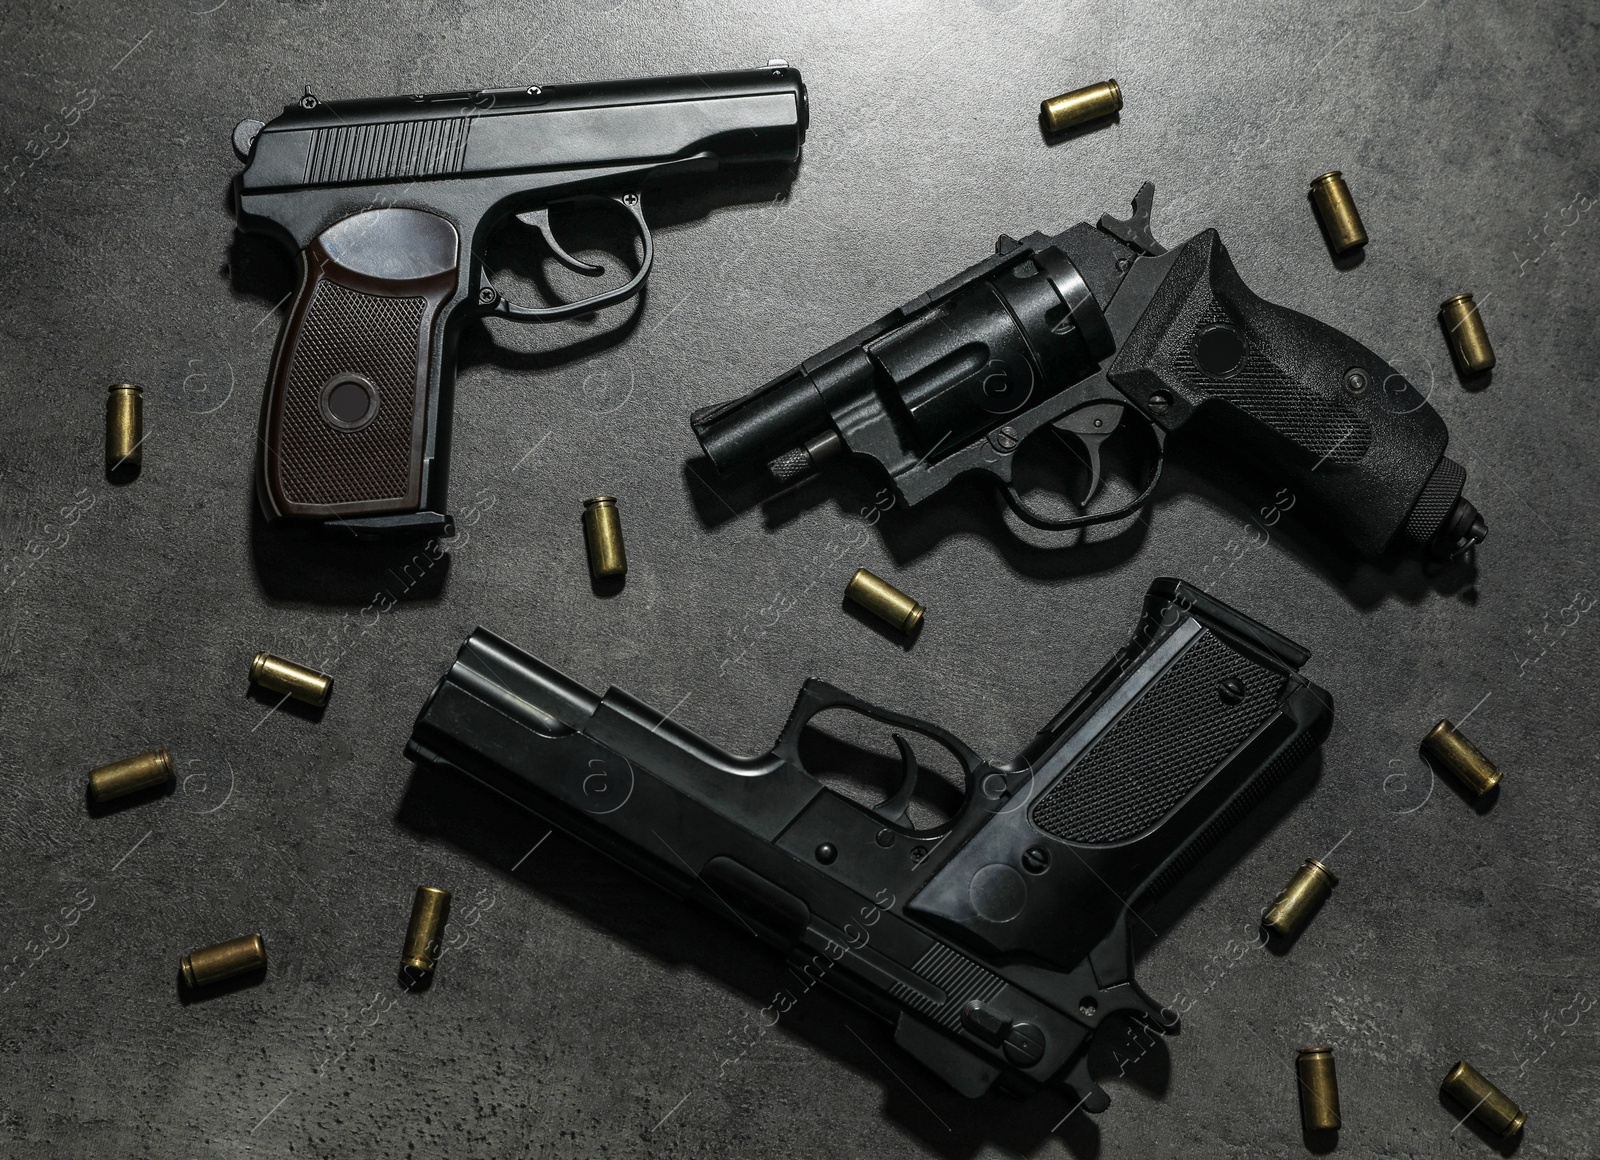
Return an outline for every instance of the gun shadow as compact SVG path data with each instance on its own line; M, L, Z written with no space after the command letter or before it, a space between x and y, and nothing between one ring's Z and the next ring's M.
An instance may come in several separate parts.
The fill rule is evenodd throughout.
M449 537L414 536L373 539L335 525L324 528L269 522L252 499L247 515L252 563L257 583L270 600L368 607L439 598L449 573ZM597 282L559 265L531 228L509 219L489 235L484 253L497 285L511 297L559 302L585 297L632 274L641 260L634 230L620 212L582 203L557 205L552 212L553 231L570 252L607 267ZM462 372L483 365L532 374L596 357L628 341L640 323L649 287L634 299L611 308L551 324L524 326L478 318L466 322L459 333L455 368L445 388L453 398ZM796 175L793 166L751 165L711 174L685 174L652 184L646 189L642 206L652 232L673 230L740 205L781 201ZM259 325L283 327L298 280L293 256L269 237L235 230L224 273L235 296L254 300L268 309ZM537 390L490 406L538 407ZM253 491L256 459L240 473L241 491ZM463 400L468 407L485 405L469 391Z
M689 902L662 895L617 863L555 830L536 859L526 859L530 816L505 808L505 799L462 776L416 766L397 812L397 821L425 838L446 841L591 925L673 968L689 966L762 1009L782 989L798 999L781 1020L781 1030L858 1074L874 1078L884 1089L883 1113L935 1153L950 1160L969 1160L993 1146L1030 1155L1055 1134L1077 1160L1095 1160L1101 1153L1100 1124L1062 1093L1046 1089L1019 1100L996 1090L973 1101L959 1096L894 1043L892 1028L824 987L811 988L785 967L776 954L727 921ZM1219 877L1313 787L1321 764L1313 758L1291 773L1170 892L1142 914L1151 929L1141 949L1213 886ZM1090 1049L1090 1070L1094 1076L1162 1101L1170 1085L1171 1060L1163 1036L1108 1023ZM712 1061L696 1074L693 1062L685 1067L685 1083L705 1088L722 1081Z

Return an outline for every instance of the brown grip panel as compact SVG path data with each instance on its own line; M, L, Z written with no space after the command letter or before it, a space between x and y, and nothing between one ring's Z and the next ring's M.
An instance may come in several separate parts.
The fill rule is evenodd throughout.
M428 403L437 385L437 344L442 342L441 312L457 288L459 241L454 225L440 216L420 210L391 208L355 214L328 228L300 253L300 287L275 355L263 411L262 495L269 516L317 519L408 512L420 508Z

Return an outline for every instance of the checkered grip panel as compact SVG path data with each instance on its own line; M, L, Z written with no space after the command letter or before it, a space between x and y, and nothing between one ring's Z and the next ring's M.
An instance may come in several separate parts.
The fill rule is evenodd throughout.
M1126 841L1151 828L1274 715L1285 678L1235 651L1206 629L1136 702L1059 777L1031 811L1032 822L1043 832L1069 842L1100 844ZM1224 683L1232 679L1243 685L1243 696L1234 703L1224 696Z
M284 398L279 456L280 476L285 499L297 504L333 504L406 498L410 481L414 407L418 385L418 350L426 300L421 297L393 298L362 293L326 280L319 284L307 308L294 350ZM376 416L360 431L339 430L322 417L319 400L323 385L334 375L348 372L362 375L378 389L379 404Z

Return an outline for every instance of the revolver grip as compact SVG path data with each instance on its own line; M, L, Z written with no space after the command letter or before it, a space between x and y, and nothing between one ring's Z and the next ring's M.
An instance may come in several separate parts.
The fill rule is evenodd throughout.
M299 253L299 288L275 352L262 414L259 496L267 517L323 520L394 515L417 511L428 491L433 466L429 434L441 411L440 391L449 343L446 323L458 292L460 242L455 226L439 215L413 209L388 208L355 214L327 228Z
M1453 532L1465 471L1444 456L1448 435L1444 422L1407 378L1355 339L1315 319L1261 299L1244 285L1215 230L1204 230L1175 252L1169 272L1107 371L1110 380L1153 421L1170 432L1191 424L1211 437L1211 444L1232 449L1244 466L1263 473L1274 488L1286 486L1361 555L1376 556L1390 546L1421 546Z

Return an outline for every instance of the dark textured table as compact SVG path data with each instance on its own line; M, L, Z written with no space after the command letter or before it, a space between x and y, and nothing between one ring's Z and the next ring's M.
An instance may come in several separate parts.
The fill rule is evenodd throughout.
M1335 1047L1349 1156L1480 1155L1498 1150L1438 1094L1441 1076L1467 1057L1529 1111L1520 1156L1594 1157L1600 865L1595 848L1595 490L1598 25L1585 5L1416 2L1143 5L714 3L569 0L546 3L67 2L6 4L0 26L5 125L0 584L0 1151L17 1156L1290 1156L1304 1153L1292 1067L1297 1046ZM1337 698L1333 735L1282 811L1140 956L1143 985L1188 1012L1176 1038L1108 1030L1094 1057L1114 1106L1095 1119L1058 1097L960 1099L893 1046L888 1029L819 989L742 1052L736 1041L786 976L767 951L483 793L413 769L401 754L411 719L473 625L488 626L600 690L614 682L740 752L770 745L803 678L814 675L944 724L985 754L1013 753L1126 638L1149 580L1185 575L1310 647L1309 674ZM1143 179L1157 183L1155 230L1168 244L1215 225L1255 291L1347 330L1408 372L1444 417L1492 533L1472 566L1354 565L1291 517L1243 553L1259 501L1206 483L1203 462L1174 467L1144 518L1073 547L1015 537L978 487L866 524L878 480L850 471L762 508L698 482L687 412L746 390L986 253L995 238L1121 211ZM260 523L250 492L258 404L292 272L286 259L233 236L231 127L312 90L336 97L739 67L777 56L803 70L814 114L804 162L781 200L749 187L661 211L656 271L646 301L544 331L476 326L462 341L452 494L460 529L445 564L303 545ZM394 973L412 891L422 881L455 891L452 947L431 990L404 994ZM1341 884L1307 933L1285 954L1257 947L1254 919L1304 857L1328 854ZM1439 716L1453 717L1506 771L1499 801L1479 811L1420 762L1416 743ZM264 979L187 1002L175 979L181 951L258 929L272 956ZM880 571L929 605L926 630L909 650L841 610L843 582L857 565ZM171 795L91 813L82 784L89 767L164 743L179 763ZM620 496L632 569L620 595L591 590L577 521L582 498L604 490ZM1360 263L1332 261L1305 197L1309 178L1334 167L1346 173L1373 239ZM327 667L336 690L320 719L248 693L246 672L259 649ZM1112 75L1127 94L1121 118L1057 143L1041 139L1034 112L1041 97ZM122 379L145 387L143 477L114 487L101 469L105 389ZM1434 315L1459 290L1475 291L1501 361L1490 382L1460 383Z

